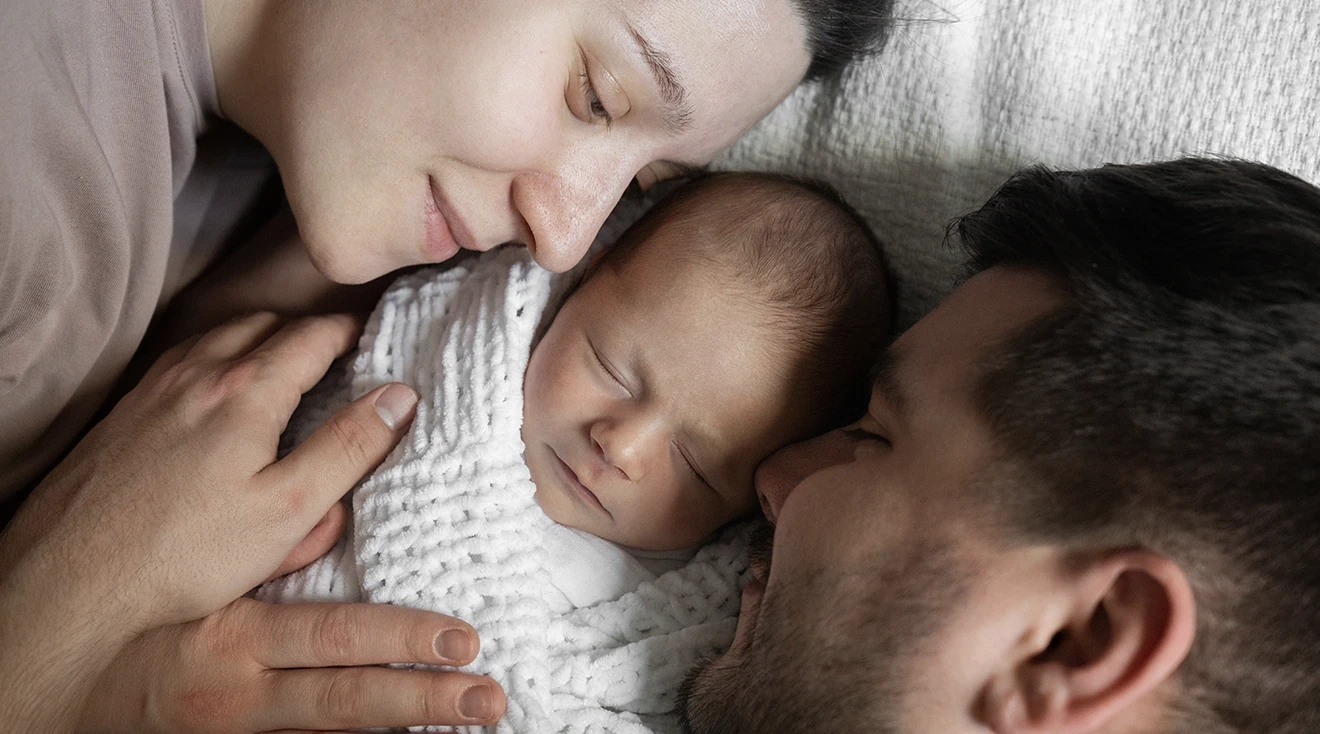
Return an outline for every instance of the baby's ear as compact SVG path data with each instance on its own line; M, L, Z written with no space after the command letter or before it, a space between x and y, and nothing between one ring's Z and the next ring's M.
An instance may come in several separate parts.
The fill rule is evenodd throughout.
M1195 607L1191 588L1182 570L1168 558L1145 550L1127 550L1103 557L1079 572L1072 597L1073 609L1050 634L1036 636L1050 641L1044 649L1032 652L989 682L983 699L985 723L997 734L1082 734L1098 731L1120 713L1150 698L1149 694L1171 678L1188 653L1195 632Z

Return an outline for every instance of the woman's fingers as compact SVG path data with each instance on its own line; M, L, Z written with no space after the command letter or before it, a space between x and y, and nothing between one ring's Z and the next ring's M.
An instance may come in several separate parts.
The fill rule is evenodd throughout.
M267 605L253 602L232 608L248 617L234 622L258 635L248 643L259 655L258 662L268 669L265 701L259 708L257 728L291 727L315 730L424 725L481 725L494 723L503 714L506 702L503 690L490 678L451 671L424 671L364 666L392 663L421 663L435 665L460 665L470 663L480 648L475 631L465 622L427 611L386 605L322 604Z
M487 725L495 723L504 712L506 701L502 690L489 678L450 671L429 671L376 667L348 667L344 668L303 669L276 671L270 675L267 690L269 698L254 722L260 728L292 724L294 728L321 730L328 728L354 729L372 727Z
M315 517L305 517L304 533L327 507L350 489L355 483L378 465L394 447L413 416L417 400L416 393L403 384L393 383L373 390L336 413L284 458L262 471L262 476L289 493L315 493L305 503L294 497L295 505L304 504Z
M83 714L82 730L121 734L186 731L201 734L247 734L276 731L334 731L408 724L447 726L491 723L507 703L498 685L486 678L449 671L414 671L374 667L376 663L444 662L434 651L444 632L456 631L466 654L476 652L476 635L469 626L439 614L384 605L307 603L274 605L241 598L207 619L150 630L123 650L101 679ZM490 716L471 716L485 711L480 696L489 696ZM474 686L481 689L463 700Z
M429 611L386 605L315 603L276 605L243 601L230 608L245 617L235 623L257 635L251 645L259 663L268 668L306 668L407 663L459 666L470 663L480 649L476 631L465 622Z
M336 502L317 524L289 554L267 581L277 578L302 568L324 555L334 546L343 532L347 522L348 510L342 502Z
M201 339L203 335L195 335L188 338L162 353L143 375L139 382L158 378L159 374L182 361L191 350Z
M361 320L353 315L338 314L297 319L283 326L250 351L246 360L279 368L269 371L270 376L278 378L278 386L293 394L301 395L316 385L334 359L344 354L354 346L362 325Z
M285 318L270 312L257 312L233 319L204 334L187 353L188 358L203 361L226 361L242 357L257 347L278 330L285 322Z
M351 350L361 329L361 320L349 315L331 315L297 319L286 324L256 346L245 356L230 363L228 369L241 380L252 379L250 396L264 407L266 416L273 422L275 430L282 431L305 393L323 377L335 359Z

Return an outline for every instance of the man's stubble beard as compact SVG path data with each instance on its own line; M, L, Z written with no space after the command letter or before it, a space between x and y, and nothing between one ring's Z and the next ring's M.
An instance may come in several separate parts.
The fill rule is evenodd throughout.
M923 543L892 559L878 559L850 575L817 573L801 585L781 584L773 604L764 604L743 650L735 649L721 658L701 660L687 675L678 694L680 720L687 734L769 734L805 731L863 731L885 734L899 733L901 705L910 663L923 653L925 644L942 626L942 618L965 590L967 577L955 563L948 545ZM758 529L749 542L749 563L763 565L762 579L768 574L774 528ZM806 619L816 620L816 625L801 624Z

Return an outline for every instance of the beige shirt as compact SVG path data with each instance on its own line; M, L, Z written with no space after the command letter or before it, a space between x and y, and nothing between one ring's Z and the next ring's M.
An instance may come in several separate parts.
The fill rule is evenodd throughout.
M254 143L220 120L201 0L5 0L0 3L0 501L37 481L78 438L131 358L156 310L210 262L271 173L269 161Z

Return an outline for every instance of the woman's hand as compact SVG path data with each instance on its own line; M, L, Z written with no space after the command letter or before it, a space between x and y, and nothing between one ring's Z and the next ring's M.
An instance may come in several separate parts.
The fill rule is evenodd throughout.
M416 394L401 385L383 386L343 409L283 460L275 461L278 438L300 398L352 344L360 324L349 317L313 317L286 323L266 313L234 321L165 353L144 378L35 490L0 540L0 684L0 718L6 731L56 731L77 716L93 681L127 641L149 628L197 619L223 607L272 574L340 496L388 454L411 417Z
M275 461L279 437L302 395L321 378L333 359L350 348L360 328L356 320L345 316L314 317L285 323L268 313L238 319L167 352L145 377L37 488L32 499L59 502L56 523L46 523L68 539L67 560L90 565L87 571L66 573L93 583L108 575L115 577L115 593L140 629L200 618L236 599L268 577L346 491L387 454L411 417L416 394L399 384L380 388L340 411L283 460Z
M152 630L128 646L101 678L83 714L78 731L88 734L248 733L291 730L338 730L419 725L455 726L493 723L504 710L505 698L499 686L487 678L450 671L425 671L366 666L383 663L467 664L479 650L476 634L466 623L433 613L383 605L343 604L270 605L242 598L204 620Z

